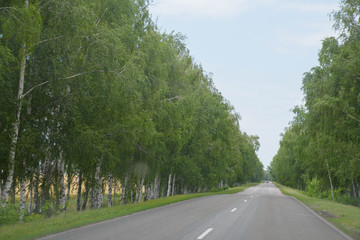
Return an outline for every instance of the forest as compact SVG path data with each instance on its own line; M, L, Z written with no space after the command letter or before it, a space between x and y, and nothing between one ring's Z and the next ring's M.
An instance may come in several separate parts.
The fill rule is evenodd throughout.
M341 4L340 10L333 12L331 17L334 22L334 27L339 34L338 38L330 37L323 40L321 49L318 54L319 65L314 67L303 75L302 90L304 94L304 106L296 106L293 110L295 116L289 127L287 127L280 143L280 147L269 168L272 178L279 183L302 190L312 196L320 197L360 206L360 74L360 1L344 0Z
M240 116L231 105L214 86L211 75L195 62L185 44L186 39L182 34L161 32L149 12L149 0L1 0L0 7L0 175L1 207L16 206L22 217L32 213L41 214L49 207L64 212L72 191L76 191L77 210L114 205L112 198L117 190L123 204L180 194L206 191L261 180L264 175L263 166L256 154L259 148L258 137L249 135L241 131L239 126ZM113 187L121 185L121 190Z

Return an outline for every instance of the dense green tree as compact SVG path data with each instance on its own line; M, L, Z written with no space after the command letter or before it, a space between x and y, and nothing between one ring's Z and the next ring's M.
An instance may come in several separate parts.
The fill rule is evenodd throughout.
M359 24L357 20L359 16L359 1L342 1L341 9L333 14L335 21L335 28L342 32L339 39L332 37L323 40L322 48L319 52L319 66L313 68L308 72L304 74L302 89L305 95L305 109L296 108L294 121L286 131L280 144L280 148L271 165L272 176L278 181L287 185L304 189L307 185L315 183L320 185L318 195L325 195L333 199L346 195L360 198L360 187L359 154L357 150L360 143L360 99L359 44ZM312 178L317 180L312 182Z
M99 209L104 203L104 192L108 192L108 207L114 203L112 193L119 190L117 186L121 185L121 203L134 202L182 193L208 190L226 185L233 186L244 182L261 180L264 174L262 165L256 155L259 146L257 137L241 132L239 128L239 116L231 105L214 86L210 75L194 62L184 43L184 35L172 33L160 33L148 12L149 1L133 0L98 0L89 2L84 0L41 0L37 1L2 1L0 7L0 87L7 90L0 95L0 172L2 201L8 202L9 194L15 195L14 189L20 186L20 209L23 217L25 208L25 192L29 192L28 211L50 215L58 210L65 211L71 185L77 187L77 210L84 210L88 206ZM143 198L143 185L146 189Z

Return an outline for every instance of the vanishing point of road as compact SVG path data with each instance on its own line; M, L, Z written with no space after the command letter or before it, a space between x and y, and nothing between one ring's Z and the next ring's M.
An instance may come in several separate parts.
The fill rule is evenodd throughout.
M198 198L118 218L45 237L41 240L119 240L144 239L148 240L169 239L192 240L192 239L217 240L237 239L242 240L312 240L333 240L352 239L340 231L293 198L282 194L273 183L264 183L232 195L215 195Z

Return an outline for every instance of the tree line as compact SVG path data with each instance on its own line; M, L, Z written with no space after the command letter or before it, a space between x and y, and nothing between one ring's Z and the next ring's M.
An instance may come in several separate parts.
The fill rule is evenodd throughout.
M151 18L148 0L5 0L0 3L0 159L0 184L2 207L15 201L16 194L20 195L20 212L25 212L25 203L29 202L27 212L40 213L47 203L64 212L69 197L71 185L77 185L77 210L85 209L89 203L92 208L99 208L104 204L113 205L112 196L114 184L121 184L121 203L135 202L183 193L206 191L227 185L231 186L250 181L257 181L263 178L263 167L256 154L259 147L258 137L248 135L239 129L240 116L231 105L214 86L211 75L206 73L199 64L195 63L184 43L185 36L174 33L162 33ZM106 190L108 202L103 203ZM26 192L30 197L25 199Z
M324 39L318 55L319 66L313 67L310 71L305 73L303 78L302 87L305 97L305 105L294 108L295 117L282 136L279 149L270 166L271 175L278 182L289 186L304 190L312 195L358 204L360 197L360 86L360 25L358 20L360 16L360 1L343 0L339 11L333 12L332 17L335 21L334 28L340 32L339 38L331 37Z

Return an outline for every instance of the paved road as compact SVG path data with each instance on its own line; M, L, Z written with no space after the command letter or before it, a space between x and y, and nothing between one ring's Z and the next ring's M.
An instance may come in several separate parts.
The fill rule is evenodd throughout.
M139 239L153 240L164 239L177 239L186 240L199 239L212 240L216 239L267 240L295 240L300 239L313 240L332 240L351 239L329 225L323 220L294 199L284 195L271 183L264 183L250 188L240 193L231 195L222 195L210 196L189 200L179 203L95 224L42 238L44 240L58 240L62 239L71 240L117 240L122 239L126 240Z

